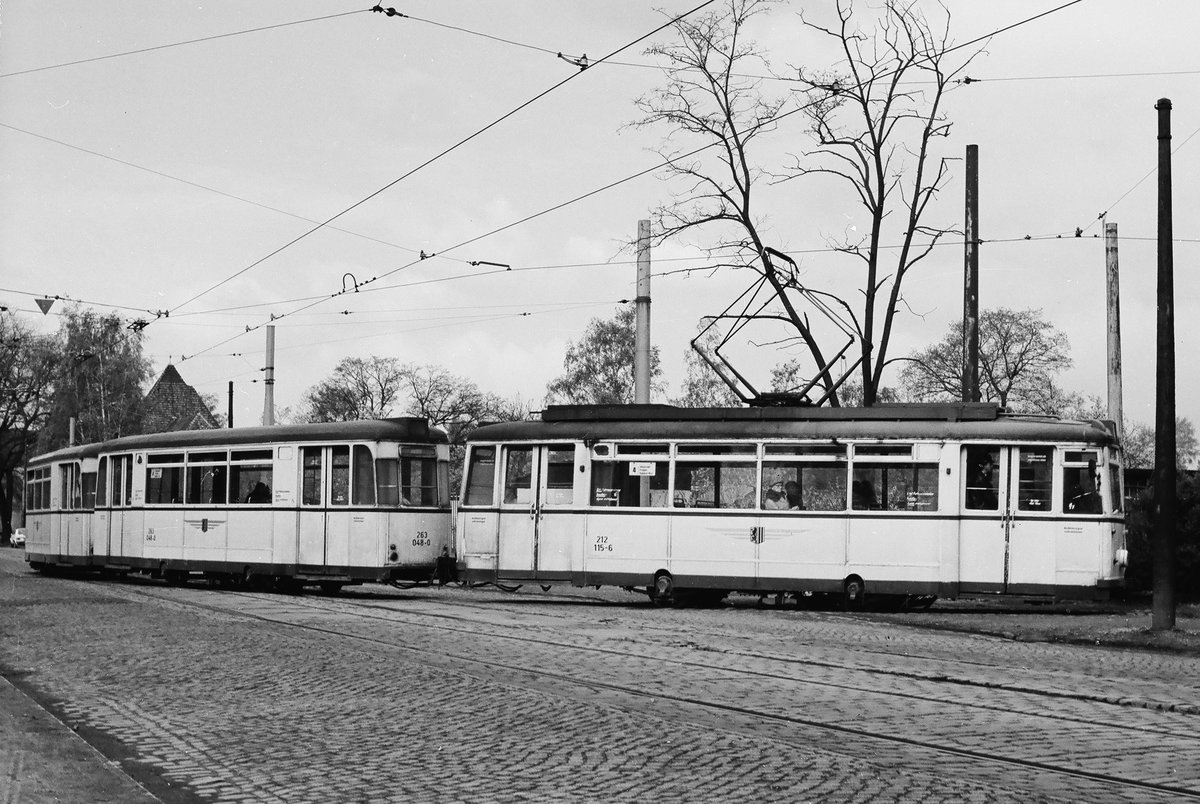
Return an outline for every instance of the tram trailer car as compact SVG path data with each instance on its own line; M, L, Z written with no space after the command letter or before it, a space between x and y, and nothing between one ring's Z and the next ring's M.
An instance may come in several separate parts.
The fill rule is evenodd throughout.
M939 597L1007 595L1044 599L1102 599L1123 585L1126 557L1121 451L1112 423L1014 415L987 404L963 405L885 405L869 408L788 408L686 409L663 405L549 406L540 420L481 426L469 436L456 536L459 578L474 582L603 585L643 588L656 603L679 598L718 600L730 592L840 595L848 606L860 605L866 595L894 596L927 606Z
M417 417L384 420L172 432L134 436L58 451L34 458L27 468L27 560L33 569L73 568L145 573L183 582L195 571L221 580L278 579L290 585L318 584L327 590L365 582L424 581L453 563L452 520L449 505L449 448L447 434Z

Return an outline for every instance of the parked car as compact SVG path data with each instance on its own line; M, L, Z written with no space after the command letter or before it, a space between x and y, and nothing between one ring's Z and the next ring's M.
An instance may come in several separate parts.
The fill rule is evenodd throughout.
M24 547L26 543L26 532L25 528L16 528L11 535L11 542L12 546L17 547L17 546Z

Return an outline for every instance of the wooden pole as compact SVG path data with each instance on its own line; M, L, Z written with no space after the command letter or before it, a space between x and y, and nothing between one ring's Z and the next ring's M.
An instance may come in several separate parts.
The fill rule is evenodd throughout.
M966 167L965 232L965 286L964 291L963 334L964 350L961 394L963 403L980 401L978 366L979 360L979 277L978 162L978 145L970 144L966 150Z
M644 219L638 222L638 253L636 313L635 364L635 403L645 404L650 403L651 365L650 310L651 301L650 288L651 271L650 266L650 220Z
M1172 223L1170 127L1171 101L1164 98L1157 101L1158 121L1158 233L1156 419L1153 548L1153 583L1152 630L1168 630L1174 627L1176 616L1174 580L1175 556L1175 533L1177 514L1176 489L1175 349L1174 344Z
M1123 388L1120 320L1120 295L1118 249L1118 227L1116 223L1105 223L1107 298L1107 321L1108 409L1109 418L1115 422L1119 439L1123 437Z

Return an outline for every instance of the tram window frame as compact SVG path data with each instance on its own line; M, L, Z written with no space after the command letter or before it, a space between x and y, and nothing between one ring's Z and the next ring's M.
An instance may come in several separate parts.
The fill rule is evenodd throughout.
M920 462L911 460L886 461L875 458L871 460L856 461L852 467L851 498L852 511L882 511L892 513L935 513L939 510L940 500L939 490L940 482L939 467L937 463ZM865 499L863 495L867 493L869 488L870 499Z
M376 489L375 466L374 458L369 447L363 444L354 444L352 448L352 504L356 506L376 506Z
M105 507L108 505L108 458L105 456L99 459L98 463L96 487L96 506Z
M770 510L845 511L847 507L848 488L847 483L847 465L843 455L839 458L832 456L827 460L795 457L791 460L780 460L781 455L773 455L762 462L762 509ZM789 483L795 483L794 492L787 487ZM779 493L786 505L780 506ZM769 499L773 500L771 505L766 504Z
M758 460L745 460L750 453L743 452L728 453L730 460L706 460L697 455L676 460L673 476L671 500L674 509L752 510L758 508ZM688 486L683 488L683 477L686 472ZM757 455L756 445L752 445L754 449L753 455Z
M1000 460L1001 446L994 444L969 444L962 447L962 500L963 508L968 511L995 512L1000 509Z
M96 503L97 473L84 471L82 474L82 504L84 510L94 510Z
M1111 509L1114 513L1123 513L1124 507L1123 470L1120 463L1114 461L1108 463L1109 475L1109 497Z
M193 505L210 507L214 505L226 505L228 498L228 451L190 452L186 454L185 475L185 505ZM211 477L211 482L205 483Z
M147 454L145 470L145 505L177 505L183 503L185 490L185 453Z
M664 453L646 453L626 452L627 458L593 458L591 466L591 485L589 500L591 506L605 508L666 508L669 496L670 464L669 458ZM652 465L653 472L645 471ZM643 495L643 486L647 493Z
M432 447L414 446L402 446L399 451L400 504L430 507L438 505L438 478L436 449Z
M1045 513L1049 513L1053 505L1053 499L1055 448L1050 446L1035 446L1018 445L1016 462L1017 472L1016 492L1017 496L1017 510ZM1035 462L1029 458L1039 458ZM1013 488L1011 480L1008 487Z
M26 474L26 510L31 511L49 510L50 467L42 467L28 470Z
M82 505L82 494L80 472L80 464L75 462L60 464L60 477L61 483L59 501L61 510L79 510Z
M343 507L350 505L351 475L351 450L348 444L329 445L329 478L328 501L331 506Z
M473 445L470 450L467 473L465 479L462 506L492 506L495 502L496 473L498 466L497 460L499 449L498 445Z
M1104 493L1100 449L1091 450L1064 450L1061 471L1061 501L1063 514L1069 516L1093 516L1104 512Z
M847 457L847 444L813 443L784 444L768 443L764 445L764 459L794 457L812 460L836 460L845 461Z
M575 444L552 444L545 447L545 503L551 505L568 505L574 502L575 465Z

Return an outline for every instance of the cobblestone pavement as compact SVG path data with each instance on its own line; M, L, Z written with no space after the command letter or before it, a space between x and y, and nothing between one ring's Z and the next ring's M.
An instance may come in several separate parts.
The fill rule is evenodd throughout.
M339 597L273 595L37 576L9 557L0 557L0 670L116 763L144 796L172 802L735 801L1171 801L1200 796L1200 692L1195 658L1028 643L875 623L850 615L730 606L708 610L661 610L623 592L568 590L506 596L494 590L365 588ZM0 802L48 801L28 779L38 757L26 752L20 768L0 764Z

